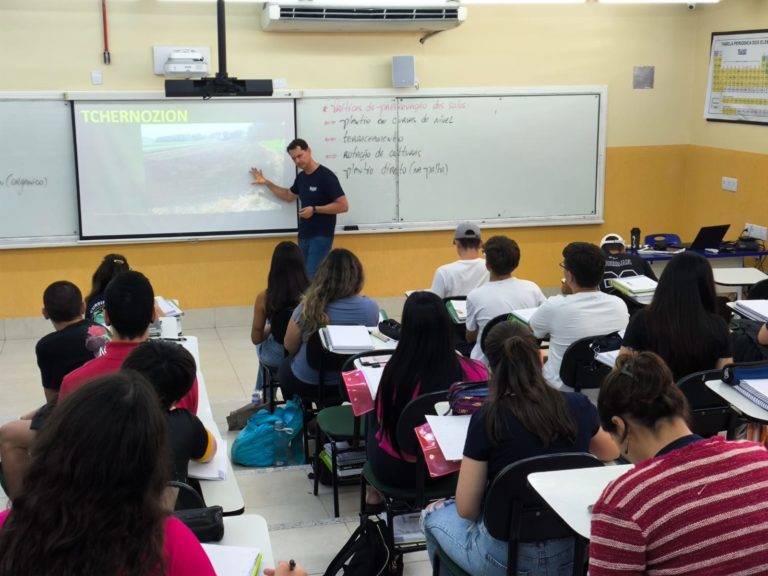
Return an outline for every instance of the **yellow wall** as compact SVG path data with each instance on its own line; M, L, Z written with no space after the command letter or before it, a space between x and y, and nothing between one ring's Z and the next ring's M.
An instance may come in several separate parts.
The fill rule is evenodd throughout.
M702 116L711 31L768 27L768 10L762 0L721 0L721 4L688 12L684 6L470 6L467 24L419 44L417 34L270 34L259 31L257 6L249 3L227 4L228 67L230 74L245 78L286 78L290 88L380 88L389 86L391 55L415 54L417 75L423 87L607 84L609 91L604 225L500 230L518 239L524 251L519 274L547 286L557 285L559 254L564 244L575 239L596 241L608 231L628 235L631 226L639 226L644 232L677 231L688 237L701 225L729 221L734 230L748 220L766 225L767 127L705 123ZM216 62L215 12L213 3L148 0L109 0L111 67L102 65L99 3L88 0L4 0L0 5L0 47L5 58L0 90L90 90L90 71L101 70L105 80L99 90L161 90L162 80L152 74L151 45L210 45ZM178 297L186 308L246 305L263 285L275 238L220 241L0 251L0 317L25 317L39 312L41 290L52 280L68 277L86 290L91 273L106 250L125 252L132 266L147 273L160 294ZM406 289L427 286L435 266L454 258L449 232L337 236L336 245L350 248L360 255L367 269L367 293L376 296L398 296ZM655 90L631 90L634 65L656 66ZM735 195L719 191L720 176L739 177L739 192Z

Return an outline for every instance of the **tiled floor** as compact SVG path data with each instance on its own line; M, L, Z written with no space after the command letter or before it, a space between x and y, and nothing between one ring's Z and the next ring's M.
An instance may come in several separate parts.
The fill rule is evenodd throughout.
M331 489L321 486L318 498L312 494L312 483L307 477L308 468L304 466L281 469L251 469L235 467L235 473L245 501L246 513L261 514L268 521L274 556L278 559L294 558L305 566L311 574L323 574L328 564L356 527L359 504L359 488L355 486L340 487L341 518L334 520ZM218 425L231 444L235 436L226 432L226 414L249 401L256 376L257 364L255 352L249 338L249 326L188 331L199 338L201 369L205 375L211 405ZM0 423L11 420L41 404L43 399L34 353L35 339L0 341ZM405 555L405 573L409 576L430 575L431 568L424 552ZM4 506L6 500L0 497L0 506Z

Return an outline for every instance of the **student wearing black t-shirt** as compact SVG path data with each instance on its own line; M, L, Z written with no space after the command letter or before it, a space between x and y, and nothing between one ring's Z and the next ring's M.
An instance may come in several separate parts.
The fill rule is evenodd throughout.
M423 522L430 561L438 544L461 568L470 573L491 576L507 574L508 543L491 537L481 520L482 504L486 489L501 470L511 463L535 456L567 452L591 452L603 460L618 458L619 452L609 435L600 428L597 412L587 397L577 393L561 392L548 385L543 376L537 342L528 328L514 322L503 322L492 329L486 340L486 354L492 371L491 398L470 420L456 493L455 501L438 502L428 506ZM573 537L518 544L517 573L534 574L553 574L572 563L574 542Z
M254 185L264 185L278 198L287 202L299 201L299 218L298 230L299 246L304 256L309 276L313 277L321 261L331 251L336 224L336 215L348 211L348 201L335 174L329 169L319 164L312 156L312 151L304 139L295 139L287 146L287 151L297 168L301 170L290 189L279 186L265 177L261 169L251 168L250 172L254 179Z
M138 372L150 382L155 390L165 413L168 426L168 436L171 453L171 479L187 483L188 465L190 460L205 462L213 458L217 448L215 437L205 427L197 416L184 409L174 407L191 389L196 376L196 364L192 355L185 349L176 343L157 340L149 340L139 345L127 356L122 365L122 370L133 370Z
M630 350L655 352L667 363L676 380L694 372L720 368L733 361L731 336L726 322L717 314L717 305L714 281L710 264L704 257L692 252L685 252L675 256L665 268L650 304L632 317L626 330L622 344L622 352Z
M58 281L49 285L44 292L42 315L52 322L55 330L38 341L35 350L46 401L46 405L23 416L18 420L10 422L0 428L0 457L2 461L4 474L11 497L16 497L21 487L21 480L29 462L28 450L34 440L36 433L52 409L57 399L62 380L65 375L99 355L108 338L108 333L104 327L89 320L83 319L84 305L81 292L77 286L67 281Z

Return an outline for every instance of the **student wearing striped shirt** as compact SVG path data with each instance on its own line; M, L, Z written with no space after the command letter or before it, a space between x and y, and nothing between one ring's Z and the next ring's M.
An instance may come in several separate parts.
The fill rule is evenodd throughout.
M659 356L650 352L619 355L616 366L603 383L598 402L598 411L602 425L620 447L622 455L637 466L607 487L593 508L589 571L591 576L662 575L708 576L742 574L765 574L768 566L768 452L763 445L749 442L729 442L720 437L705 439L692 433L686 423L688 408L685 398L675 384L670 370Z

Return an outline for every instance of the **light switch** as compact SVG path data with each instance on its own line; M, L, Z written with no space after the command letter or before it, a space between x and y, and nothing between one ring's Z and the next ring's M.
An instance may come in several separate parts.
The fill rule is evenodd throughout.
M736 192L737 190L738 180L735 178L726 177L722 177L722 190L727 191Z

